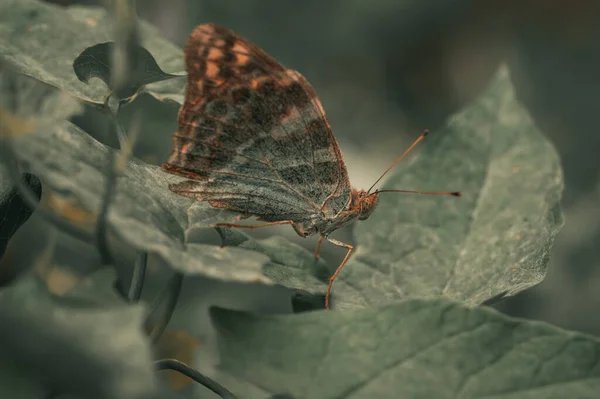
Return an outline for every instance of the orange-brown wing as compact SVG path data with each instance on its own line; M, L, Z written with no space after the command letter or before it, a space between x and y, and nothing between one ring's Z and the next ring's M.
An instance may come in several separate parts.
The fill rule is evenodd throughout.
M210 24L197 27L191 35L185 48L186 68L188 75L185 101L179 113L179 128L173 138L173 152L163 167L166 171L193 179L170 187L176 193L209 202L215 206L223 207L259 216L266 220L292 219L297 221L324 211L330 215L341 211L350 201L350 188L346 167L314 89L299 73L287 70L258 47L227 29Z

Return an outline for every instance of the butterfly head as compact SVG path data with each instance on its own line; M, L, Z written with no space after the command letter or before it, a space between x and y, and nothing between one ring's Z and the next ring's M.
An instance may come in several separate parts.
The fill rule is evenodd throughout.
M365 220L371 215L375 208L378 200L379 195L377 191L373 193L369 193L365 190L361 190L357 192L357 197L359 209L359 215L358 220Z

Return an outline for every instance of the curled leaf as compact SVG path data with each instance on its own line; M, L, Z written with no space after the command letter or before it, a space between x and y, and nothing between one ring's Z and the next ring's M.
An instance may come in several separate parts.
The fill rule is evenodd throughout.
M132 61L131 70L128 81L121 84L117 97L122 100L129 100L145 85L170 79L180 77L179 75L174 75L163 72L158 65L150 52L143 47L138 45L132 45L130 49L132 53L130 57ZM115 48L115 42L96 43L82 51L80 55L73 61L73 69L78 79L87 84L91 78L100 78L112 92L113 72L112 67Z
M113 40L112 19L102 7L85 7L79 6L63 7L35 0L2 0L0 4L0 54L21 73L67 92L83 101L95 104L103 104L106 93L106 86L92 82L88 85L82 83L73 71L72 63L82 51L91 46ZM159 30L146 22L140 21L139 26L142 46L148 50L164 71L184 71L182 50L163 38ZM186 81L185 74L179 74L182 78L157 81L147 84L143 91L162 101L171 101L181 104Z

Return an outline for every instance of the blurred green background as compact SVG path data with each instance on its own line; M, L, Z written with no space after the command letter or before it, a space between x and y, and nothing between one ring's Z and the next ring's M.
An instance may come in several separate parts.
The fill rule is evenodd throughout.
M229 28L256 43L287 67L300 71L310 81L319 94L345 158L354 187L367 188L425 127L434 131L450 115L482 92L501 62L508 62L521 101L526 105L539 127L556 146L564 168L566 185L562 205L567 220L553 247L547 278L542 284L493 306L508 314L551 322L562 327L600 335L600 182L600 129L598 125L600 82L600 1L532 0L495 2L488 0L373 0L308 0L298 1L264 0L247 1L233 0L146 0L136 2L139 17L157 26L167 38L182 47L194 26L211 21ZM190 316L198 327L207 323L205 311L199 311L198 298L202 298L204 308L214 304L236 308L278 312L290 311L289 293L285 288L226 284L190 278L185 283L182 301L173 321L173 328L188 328ZM143 96L123 111L126 115L141 107L161 123L145 123L135 155L151 163L161 164L171 151L171 135L175 129L177 109ZM15 237L6 255L12 260L32 257L31 236L46 240L42 222L34 215ZM56 256L92 264L97 254L63 237ZM77 122L105 143L115 145L114 138L104 137L101 118L90 110ZM282 235L312 250L317 239L302 240L287 225L255 232L256 236ZM332 265L340 261L344 251L324 245L323 255ZM150 297L165 277L157 268L146 296ZM353 243L351 226L336 233L336 238ZM98 1L55 1L58 5L99 5ZM457 190L461 187L431 187L424 181L422 186L406 189Z

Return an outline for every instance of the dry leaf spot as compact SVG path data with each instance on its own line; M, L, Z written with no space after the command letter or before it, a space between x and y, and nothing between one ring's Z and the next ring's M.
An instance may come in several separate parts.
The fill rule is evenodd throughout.
M54 267L46 272L45 280L48 290L53 294L61 296L66 294L72 290L79 282L81 278L67 270L58 267Z
M79 207L73 200L61 198L53 194L49 194L46 203L49 208L67 220L75 224L86 225L95 223L97 216L94 212L87 211Z
M15 138L25 134L32 133L35 129L35 125L33 122L4 109L0 108L0 139Z

